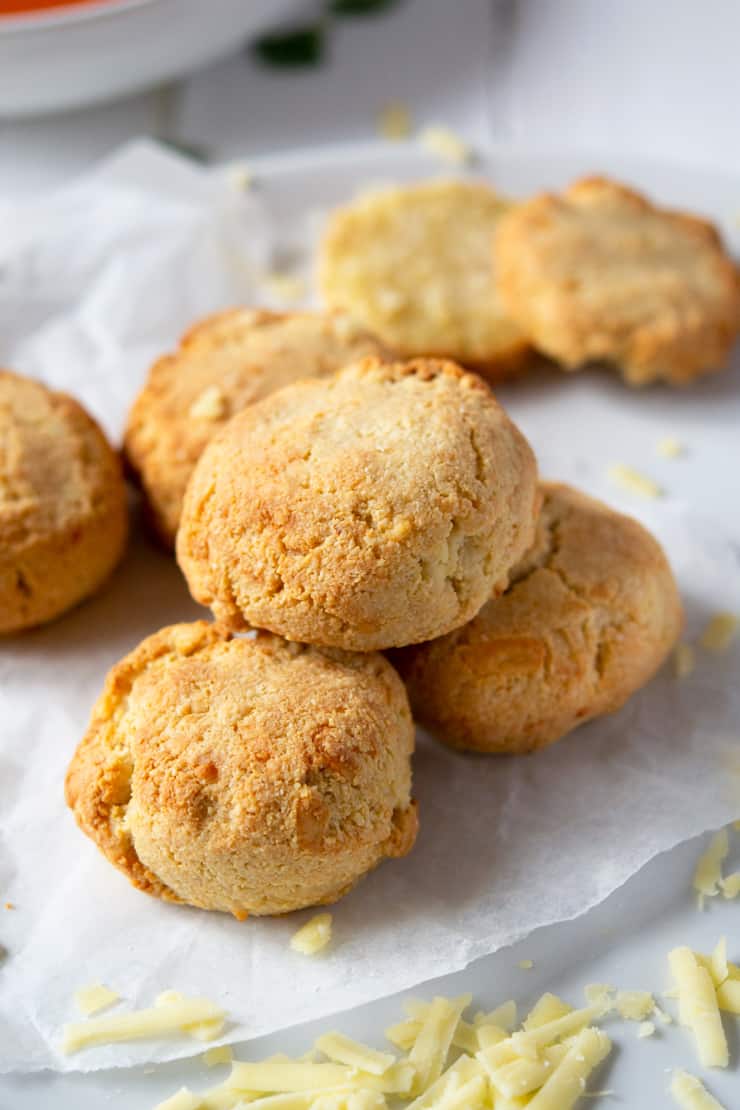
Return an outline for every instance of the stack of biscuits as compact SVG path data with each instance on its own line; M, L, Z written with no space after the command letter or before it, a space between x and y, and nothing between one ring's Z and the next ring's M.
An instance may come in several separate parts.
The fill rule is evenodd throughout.
M433 182L365 197L331 217L318 264L326 312L228 311L187 333L177 351L156 363L128 418L124 455L158 540L175 553L191 593L215 618L156 630L111 670L67 775L66 797L81 827L137 887L161 898L245 917L333 902L383 859L407 854L417 834L417 808L410 792L415 718L450 748L512 756L547 746L591 718L616 710L658 670L681 634L682 607L670 566L659 544L641 525L570 487L540 480L532 450L484 381L524 369L534 347L572 369L595 357L615 363L632 384L660 378L681 383L717 365L737 331L740 308L737 277L712 228L697 219L661 211L620 185L594 179L514 208L481 183ZM97 577L114 563L126 526L106 524ZM85 496L115 521L120 501L84 488ZM15 629L55 614L58 604L15 618ZM91 589L79 583L69 605ZM102 447L94 435L84 459Z

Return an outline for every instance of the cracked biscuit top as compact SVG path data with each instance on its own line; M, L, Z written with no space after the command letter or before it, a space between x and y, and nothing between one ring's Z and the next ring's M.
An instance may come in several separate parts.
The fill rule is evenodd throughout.
M328 379L290 385L235 417L203 453L188 488L177 544L178 558L194 597L231 628L262 627L302 642L366 651L422 641L447 632L469 620L492 594L505 586L508 573L532 543L538 500L535 460L527 443L481 380L451 363L422 359L390 365L369 358Z
M66 798L81 828L136 887L158 897L238 916L279 913L336 900L384 858L405 855L416 836L416 807L410 796L414 727L403 685L390 664L379 654L358 655L291 644L264 632L253 638L236 638L204 621L167 627L147 638L111 670L66 777Z
M486 604L474 620L446 637L393 655L407 685L415 715L449 746L491 753L522 753L547 745L593 717L616 710L657 671L676 642L683 625L682 606L672 572L660 545L638 522L569 487L550 483L542 484L544 499L535 544L511 575L511 584L504 594Z
M41 383L7 371L0 371L0 634L12 633L49 621L94 592L108 576L122 555L128 531L126 492L119 460L97 424L74 398L51 390Z
M280 313L264 310L235 309L207 318L188 330L175 353L159 359L151 368L147 382L135 400L128 418L124 442L127 465L144 492L151 522L164 545L173 548L188 479L206 444L235 413L284 385L306 377L323 377L364 356L383 354L381 345L340 313Z
M693 215L657 207L640 194L606 178L594 177L577 181L561 194L542 194L517 207L501 220L494 243L499 295L505 307L535 345L567 369L576 369L588 362L601 359L618 367L629 384L639 386L659 379L681 385L724 365L740 327L740 279L713 225Z

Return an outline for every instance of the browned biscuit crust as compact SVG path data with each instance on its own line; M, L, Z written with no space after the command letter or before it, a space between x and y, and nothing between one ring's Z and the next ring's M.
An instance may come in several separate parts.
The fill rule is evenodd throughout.
M390 364L369 358L329 379L292 385L240 413L205 450L188 488L177 544L178 560L195 599L211 607L217 618L233 628L262 627L299 641L365 651L421 641L455 628L471 617L505 578L533 540L537 503L536 464L530 448L483 382L451 363L429 360Z
M0 371L0 634L9 634L48 622L96 591L115 566L125 548L128 526L126 494L120 463L97 424L72 397L48 390L43 384L6 371Z
M740 280L714 226L696 216L657 207L641 194L601 176L576 181L562 194L542 194L516 208L503 218L494 237L498 292L509 313L538 348L571 371L597 359L615 364L630 385L640 386L658 379L682 385L725 364L740 327Z
M305 377L323 377L366 355L383 355L382 346L343 315L301 312L281 313L264 310L237 309L217 314L198 323L185 334L177 351L158 360L150 370L146 384L133 403L123 441L128 469L144 492L150 520L162 543L173 548L187 482L194 466L207 443L234 414L278 388Z
M489 602L471 623L445 637L392 655L404 678L415 714L444 742L452 747L490 753L523 753L548 745L593 717L616 710L657 671L676 642L683 624L682 606L672 572L660 545L639 523L566 486L546 482L537 540L532 550L512 575L512 584L503 595Z
M384 858L405 855L413 846L417 825L415 804L410 797L413 726L404 688L393 668L380 655L352 655L291 644L264 632L255 639L235 638L205 621L168 627L147 638L110 671L88 729L67 771L66 798L81 828L138 889L165 899L236 915L273 914L335 901Z

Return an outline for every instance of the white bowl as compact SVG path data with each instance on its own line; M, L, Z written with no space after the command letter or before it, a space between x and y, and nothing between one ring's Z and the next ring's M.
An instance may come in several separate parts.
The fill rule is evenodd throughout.
M33 14L0 16L0 119L54 112L116 98L178 77L238 48L251 35L260 32L298 7L300 0L100 0L96 2L45 9Z

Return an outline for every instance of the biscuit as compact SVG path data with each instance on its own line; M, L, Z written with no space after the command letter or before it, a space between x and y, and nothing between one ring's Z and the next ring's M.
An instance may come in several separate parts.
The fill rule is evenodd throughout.
M62 393L52 392L42 384L6 371L0 371L0 634L9 634L48 622L95 592L115 567L125 547L128 524L125 486L119 461L98 426L76 400Z
M220 628L201 621L167 627L149 637L112 668L66 777L66 797L80 827L137 888L157 897L237 916L277 914L338 899L384 858L405 855L413 845L417 829L416 808L410 796L413 725L402 682L383 656L346 654L291 644L269 634L234 639Z
M725 251L715 227L695 216L656 207L642 195L602 177L581 179L560 194L543 194L512 210L501 222L494 241L499 296L508 311L536 346L570 371L596 360L616 365L630 385L639 386L661 379L673 384L684 384L725 364L740 326L740 285L737 270Z
M404 357L425 356L449 358L492 378L499 378L522 368L531 349L523 334L503 310L496 291L490 245L496 225L511 205L484 184L461 181L431 181L411 186L393 188L366 195L333 214L321 247L318 279L325 300L331 307L344 309Z
M651 678L664 661L680 634L683 618L681 602L669 564L659 544L639 523L564 485L543 484L544 500L535 546L513 573L506 593L488 603L468 625L445 637L392 655L405 680L415 715L450 747L489 753L525 753L552 743L591 718L614 711Z
M238 309L203 320L185 334L176 353L157 360L130 411L123 443L128 469L145 494L149 517L159 538L168 547L173 548L186 486L194 465L208 442L233 414L276 389L304 377L325 376L366 355L383 353L381 345L340 314L291 313Z
M482 381L451 363L429 360L390 364L369 358L328 379L291 385L237 415L203 453L187 490L176 553L194 599L211 607L217 619L232 628L261 627L302 642L366 651L426 640L457 627L473 616L528 548L534 533L537 505L536 463L529 446Z

